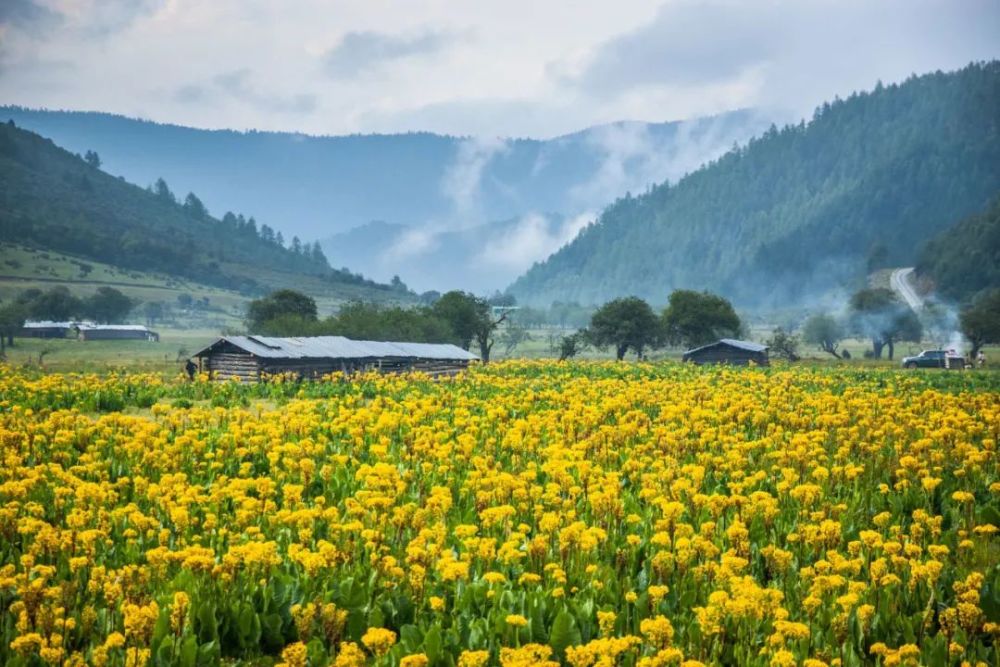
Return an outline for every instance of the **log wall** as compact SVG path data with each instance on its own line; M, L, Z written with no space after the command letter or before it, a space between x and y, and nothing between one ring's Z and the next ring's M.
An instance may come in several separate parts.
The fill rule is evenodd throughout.
M728 348L714 348L686 356L685 360L699 365L704 364L724 364L746 366L751 361L758 365L769 365L769 360L767 354Z
M216 380L227 380L237 376L241 381L257 381L267 375L291 374L303 379L314 379L337 372L348 374L371 371L393 374L417 371L436 377L453 375L466 369L469 362L461 361L411 358L407 359L394 358L380 359L259 359L250 354L233 352L214 352L205 357L204 367Z
M250 354L224 353L219 352L209 355L206 359L205 368L211 375L212 379L227 380L237 377L243 381L256 381L260 379L261 366L258 360Z

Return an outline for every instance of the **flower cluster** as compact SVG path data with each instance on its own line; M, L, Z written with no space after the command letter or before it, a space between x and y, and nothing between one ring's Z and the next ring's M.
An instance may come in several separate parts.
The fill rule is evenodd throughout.
M998 664L1000 640L1000 393L985 374L905 374L875 369L703 369L664 364L519 362L496 364L437 382L421 375L334 377L312 384L175 382L143 375L34 377L0 368L0 662L16 664L213 664L260 660L287 665L517 666L708 665Z

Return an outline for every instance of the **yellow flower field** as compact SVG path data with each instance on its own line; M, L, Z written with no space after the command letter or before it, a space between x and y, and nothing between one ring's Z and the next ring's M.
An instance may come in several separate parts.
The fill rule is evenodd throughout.
M374 375L309 384L280 381L250 386L162 380L152 376L31 376L0 369L0 662L8 664L182 665L230 663L305 665L642 665L1000 665L1000 458L1000 393L993 375L793 368L726 370L650 364L523 362L491 365L450 381Z

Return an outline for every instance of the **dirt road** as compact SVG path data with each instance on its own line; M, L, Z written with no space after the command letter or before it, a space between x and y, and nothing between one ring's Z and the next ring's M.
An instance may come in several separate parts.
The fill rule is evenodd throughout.
M909 306L913 311L918 312L923 308L923 299L916 293L909 280L910 275L914 272L914 267L906 267L893 270L890 277L890 283L891 287Z

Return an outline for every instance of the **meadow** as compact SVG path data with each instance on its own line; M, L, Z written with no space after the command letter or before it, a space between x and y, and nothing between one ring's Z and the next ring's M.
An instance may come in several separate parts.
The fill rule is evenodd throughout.
M1000 373L913 372L861 367L694 368L677 364L523 361L494 364L442 382L418 375L331 377L324 382L210 383L148 373L44 374L0 366L0 660L4 664L134 665L256 664L361 666L682 665L1000 665Z

